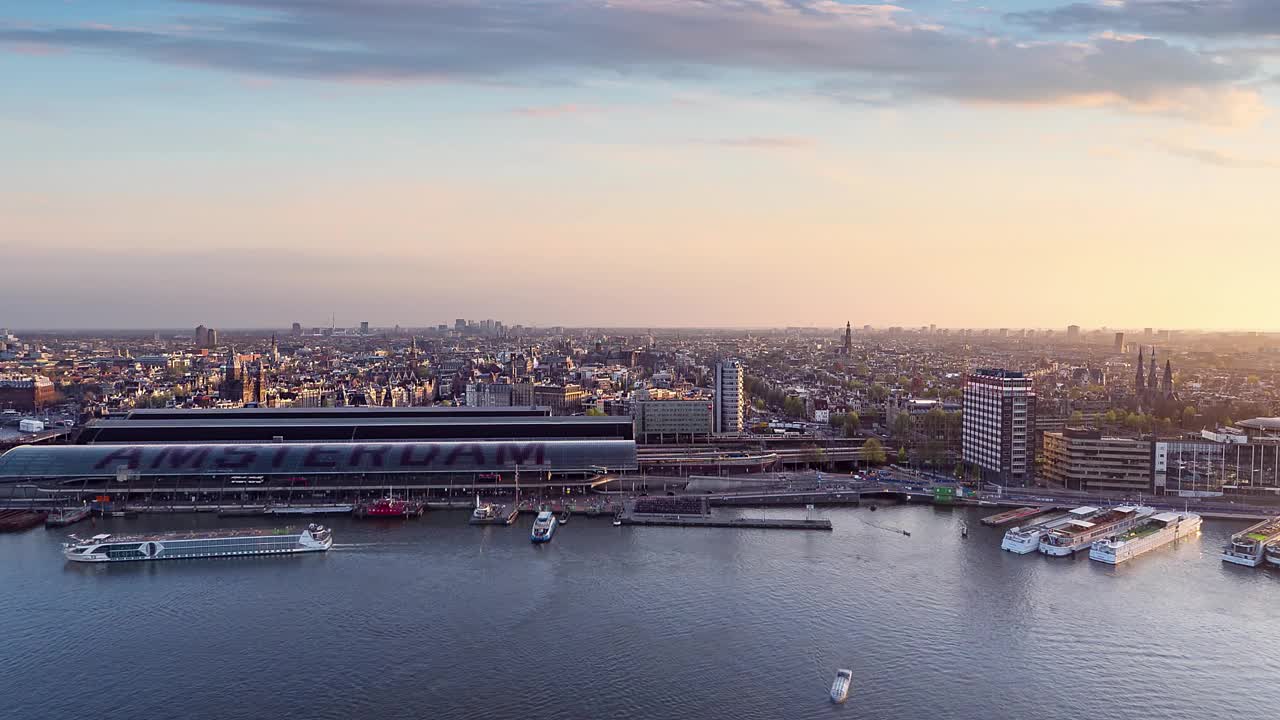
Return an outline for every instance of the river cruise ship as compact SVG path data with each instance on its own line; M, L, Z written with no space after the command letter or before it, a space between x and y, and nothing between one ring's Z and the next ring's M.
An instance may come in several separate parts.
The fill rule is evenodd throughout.
M1028 554L1037 550L1042 537L1053 529L1064 526L1073 520L1087 520L1101 512L1099 508L1088 506L1073 509L1067 513L1054 516L1033 524L1021 527L1014 527L1006 532L1002 541L1001 548L1017 554Z
M1198 514L1186 512L1166 512L1155 515L1125 532L1111 538L1096 540L1091 546L1089 555L1090 559L1114 565L1128 560L1182 538L1196 534L1200 531L1202 520Z
M71 535L72 541L64 544L64 555L69 560L77 562L108 562L274 555L327 551L332 545L331 529L312 523L300 532L295 528L213 530L194 532L176 532L140 535L120 535L100 534L88 539L81 539Z
M1232 536L1222 555L1223 561L1250 567L1255 567L1262 563L1264 558L1264 548L1270 543L1280 539L1280 517L1259 522Z
M1041 553L1051 556L1068 556L1090 547L1094 541L1116 535L1129 530L1154 512L1153 508L1142 506L1118 506L1088 520L1071 520L1064 526L1051 530L1039 541L1039 549Z

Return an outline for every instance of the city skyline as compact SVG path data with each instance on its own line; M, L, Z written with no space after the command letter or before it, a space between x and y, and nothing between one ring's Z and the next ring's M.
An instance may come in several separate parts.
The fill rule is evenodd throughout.
M11 267L0 300L22 313L7 324L50 328L278 324L347 307L358 317L408 325L427 308L463 306L528 324L736 327L859 324L1006 327L1085 325L1274 329L1272 269L1280 262L1269 190L1280 180L1277 57L1268 43L1280 29L1280 5L1262 0L1220 0L1208 14L1190 0L1075 3L1064 0L837 2L818 0L704 2L560 0L490 4L444 0L292 3L281 0L160 0L142 3L15 3L0 18L0 84L15 111L0 117L10 172L0 179L0 244Z

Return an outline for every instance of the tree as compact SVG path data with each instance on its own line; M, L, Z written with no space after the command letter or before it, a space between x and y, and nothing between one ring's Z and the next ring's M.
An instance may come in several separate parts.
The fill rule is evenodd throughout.
M603 416L607 413L597 407L592 406L586 410L585 415L590 416Z
M895 417L893 423L892 432L894 437L900 440L906 437L911 433L913 425L912 419L908 413L900 412Z
M897 462L900 464L906 464L908 460L908 454L907 450L905 446L899 446L897 453Z
M866 439L861 449L861 456L862 460L871 465L879 465L884 463L887 459L882 443L875 437Z
M1182 413L1182 427L1189 428L1193 422L1197 414L1196 409L1192 406L1186 406Z
M870 388L868 392L870 399L876 402L884 401L888 395L888 391L886 387L879 383L875 383Z
M1072 412L1069 421L1069 425L1078 427L1084 423L1084 417L1081 411L1077 410Z
M811 446L805 450L804 456L806 465L811 466L816 465L820 467L825 466L827 458L826 454L823 448L815 446Z
M855 437L860 430L860 417L858 413L851 411L844 416L843 421L843 426L845 437Z
M805 416L805 404L800 398L793 396L787 396L783 403L784 413L790 417L799 418Z

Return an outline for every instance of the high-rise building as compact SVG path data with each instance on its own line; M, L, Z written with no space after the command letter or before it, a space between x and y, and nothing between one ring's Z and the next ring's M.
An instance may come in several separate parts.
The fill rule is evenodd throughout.
M295 336L300 336L302 333L302 327L300 323L294 322L291 327L291 334Z
M209 347L208 341L209 331L207 327L203 325L198 325L194 331L194 342L196 347L201 349Z
M1114 336L1114 352L1119 354L1124 352L1124 344L1125 334L1122 332L1116 332Z
M735 360L726 360L716 364L714 372L715 412L715 433L741 433L744 429L745 404L744 381L744 369L741 363Z
M1079 341L1080 333L1080 326L1076 325L1070 325L1067 329L1067 341L1073 343Z
M997 369L979 369L969 375L963 390L962 453L965 463L982 471L983 479L1004 484L1027 484L1032 477L1035 448L1035 394L1030 377L1020 372Z
M212 328L207 329L206 342L206 347L211 349L216 347L218 344L218 332Z
M369 321L362 321L360 324L360 334L365 335L369 334Z
M467 328L467 321L462 318L456 318L454 324L454 329L458 331L465 331Z

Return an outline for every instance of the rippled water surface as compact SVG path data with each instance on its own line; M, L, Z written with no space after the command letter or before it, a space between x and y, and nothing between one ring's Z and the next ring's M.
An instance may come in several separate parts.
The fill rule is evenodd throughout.
M1227 536L1247 524L1207 521L1203 536L1163 548L1115 569L1091 561L1005 554L998 547L1002 531L977 525L978 511L902 506L831 511L835 532L613 527L608 520L577 517L543 547L528 542L528 516L517 527L470 528L463 513L439 512L408 522L336 521L333 552L296 557L79 565L61 560L57 530L0 536L0 699L21 718L490 718L1115 718L1271 716L1280 705L1280 572L1225 565L1216 555ZM97 532L256 523L250 520L181 516L97 522ZM852 668L855 686L846 706L832 706L825 695L836 667Z

